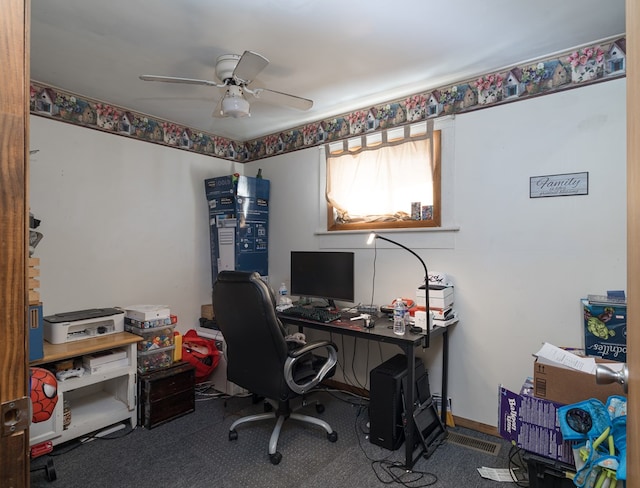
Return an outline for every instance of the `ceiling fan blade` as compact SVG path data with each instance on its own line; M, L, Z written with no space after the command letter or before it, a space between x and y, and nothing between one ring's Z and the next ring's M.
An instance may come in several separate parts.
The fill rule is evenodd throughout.
M283 105L300 110L310 110L313 106L313 101L305 98L268 89L260 88L252 91L252 93L255 97L268 103Z
M233 72L233 77L239 79L248 85L270 62L263 56L257 53L250 51L245 51L238 62Z
M202 85L219 87L224 86L212 81L186 78L152 75L142 75L138 78L144 81L153 81L173 83L184 84Z

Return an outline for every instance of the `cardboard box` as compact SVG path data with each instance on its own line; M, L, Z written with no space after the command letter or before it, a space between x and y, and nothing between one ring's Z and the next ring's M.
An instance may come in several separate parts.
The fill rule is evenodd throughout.
M211 304L206 304L201 306L201 317L206 319L209 320L213 320L215 316L214 314L213 305Z
M453 305L454 299L454 288L450 286L429 285L429 309L448 309ZM416 290L416 305L419 307L426 307L426 295L424 286L422 286Z
M90 368L98 366L103 364L120 360L128 358L128 350L125 348L120 348L103 351L101 351L83 356L82 361L84 366Z
M445 309L435 308L429 308L432 314L434 319L443 321L448 320L453 317L455 313L451 307Z
M98 366L89 366L83 363L83 366L85 370L85 374L98 374L118 368L129 367L130 362L128 356L121 359L97 365Z
M564 441L557 418L557 409L563 406L559 403L533 397L531 380L527 379L519 393L515 393L501 386L499 390L499 409L498 428L500 436L527 451L552 459L574 466L574 460L571 441Z
M581 302L583 315L585 340L585 353L588 355L621 362L626 362L627 338L627 305L619 305L592 304L586 299L582 299Z
M424 331L426 332L427 328L427 312L423 310L417 310L414 315L415 319L414 320L415 326L419 327Z
M212 283L215 283L219 270L258 271L264 278L268 277L268 225L270 182L264 179L233 175L207 179L204 181L206 198L208 203L211 252Z
M610 395L625 395L621 384L615 383L600 385L596 383L595 375L588 374L577 370L565 367L556 363L552 364L540 358L536 358L534 365L534 393L536 397L565 404L573 404L591 398L596 398L605 403ZM614 362L596 358L596 362L605 364Z
M124 308L126 317L139 322L170 318L170 310L168 306L164 305L152 305L143 304L141 305L132 305Z

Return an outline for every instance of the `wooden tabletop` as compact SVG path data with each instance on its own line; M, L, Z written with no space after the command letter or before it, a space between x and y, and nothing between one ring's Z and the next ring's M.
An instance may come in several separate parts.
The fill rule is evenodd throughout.
M119 332L105 335L93 338L85 339L58 344L54 344L44 341L44 357L40 359L30 362L32 366L70 358L104 350L125 346L142 340L142 337L128 332Z

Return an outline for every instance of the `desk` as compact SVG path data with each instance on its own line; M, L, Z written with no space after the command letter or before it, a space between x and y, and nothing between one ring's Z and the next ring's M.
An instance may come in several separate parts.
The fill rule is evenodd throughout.
M411 332L408 328L404 335L395 335L392 329L387 327L387 322L385 318L377 318L375 327L368 329L363 327L363 320L351 321L349 319L357 314L342 314L342 319L327 324L289 316L278 312L278 317L283 323L300 327L313 329L331 333L346 335L369 340L393 344L401 348L407 358L407 385L415 385L415 349L419 347L428 348L434 337L442 336L443 341L442 370L442 398L441 421L446 428L447 387L448 375L448 327L436 327L428 334L420 333L416 334ZM414 455L414 429L405 429L405 467L410 470L418 459ZM415 405L414 388L408 388L406 395L406 405ZM407 422L413 422L412 415L406 415Z

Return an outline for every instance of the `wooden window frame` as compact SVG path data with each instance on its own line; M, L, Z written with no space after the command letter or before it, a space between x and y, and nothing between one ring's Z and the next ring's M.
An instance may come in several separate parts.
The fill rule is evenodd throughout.
M433 165L433 219L429 220L403 220L387 222L367 222L339 223L335 221L334 213L334 207L327 201L327 231L356 231L389 229L441 228L441 204L442 200L441 195L441 169L442 157L441 130L434 130L432 134L433 154L434 158Z

